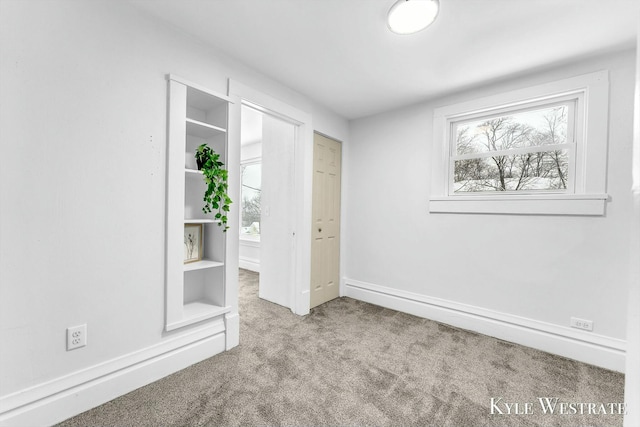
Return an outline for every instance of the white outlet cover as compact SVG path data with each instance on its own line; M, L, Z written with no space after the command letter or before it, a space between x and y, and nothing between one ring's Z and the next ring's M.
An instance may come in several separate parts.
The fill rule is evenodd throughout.
M589 331L593 331L593 322L592 320L588 320L572 317L571 316L570 322L570 326L575 328L584 330Z
M67 328L67 351L86 346L87 340L87 328L86 324L81 325Z

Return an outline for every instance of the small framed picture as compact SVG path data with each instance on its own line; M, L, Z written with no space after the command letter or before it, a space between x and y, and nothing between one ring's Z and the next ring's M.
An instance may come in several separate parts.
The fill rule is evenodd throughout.
M184 264L202 260L202 242L203 224L185 224L184 229Z

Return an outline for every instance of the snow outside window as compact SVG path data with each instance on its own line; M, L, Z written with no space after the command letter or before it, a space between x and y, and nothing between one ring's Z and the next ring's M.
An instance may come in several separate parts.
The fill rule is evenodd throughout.
M608 106L608 79L606 71L572 78L548 84L436 109L434 113L434 158L430 212L582 215L604 215L607 197L605 193Z

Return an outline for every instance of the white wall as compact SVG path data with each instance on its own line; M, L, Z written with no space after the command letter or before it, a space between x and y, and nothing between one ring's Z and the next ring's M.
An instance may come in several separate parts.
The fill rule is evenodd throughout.
M148 18L124 2L102 1L31 0L26 1L3 0L0 4L0 127L1 131L0 180L0 294L0 415L11 407L3 397L27 394L47 384L158 345L189 331L164 334L164 243L165 211L166 73L172 73L225 94L228 78L233 78L312 114L315 129L346 139L348 122L310 100L161 23ZM88 347L68 352L65 348L65 328L84 323L88 325Z
M348 162L344 168L346 176L344 194L346 205L344 293L378 303L412 310L417 314L427 313L459 326L522 342L529 345L620 370L624 369L623 353L626 323L630 233L632 202L630 194L634 72L635 51L625 51L499 82L434 101L351 122L350 140L346 147ZM431 175L434 108L602 69L610 70L610 99L608 191L611 197L605 217L516 216L459 214L429 214L428 207ZM568 329L570 316L593 320L595 329L591 333ZM602 354L582 356L584 342L598 344ZM568 338L562 343L541 342L555 334ZM488 322L486 317L500 321ZM571 350L562 347L575 345Z
M640 300L640 265L638 261L640 257L640 56L637 52L636 66L635 109L634 122L633 165L633 174L632 189L634 200L634 214L631 230L631 256L633 261L630 267L630 283L628 297L628 314L627 337L628 347L627 351L625 391L624 395L628 410L624 420L624 427L632 427L640 424Z
M244 239L240 239L239 246L239 267L245 269L256 272L260 273L260 242L251 240Z

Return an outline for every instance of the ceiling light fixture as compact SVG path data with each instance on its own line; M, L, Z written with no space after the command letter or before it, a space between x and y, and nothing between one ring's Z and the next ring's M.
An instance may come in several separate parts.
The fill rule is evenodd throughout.
M438 14L439 8L439 0L398 0L389 10L387 19L389 28L394 33L403 35L416 33L428 27L435 19Z

